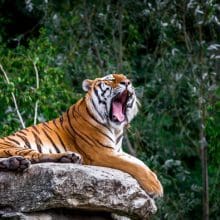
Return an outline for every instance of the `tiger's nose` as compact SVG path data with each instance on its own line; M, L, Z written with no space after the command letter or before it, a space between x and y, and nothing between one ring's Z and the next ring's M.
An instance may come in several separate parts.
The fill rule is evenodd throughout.
M124 79L124 80L120 82L120 84L125 85L127 87L129 84L130 86L130 82L131 83L129 79Z

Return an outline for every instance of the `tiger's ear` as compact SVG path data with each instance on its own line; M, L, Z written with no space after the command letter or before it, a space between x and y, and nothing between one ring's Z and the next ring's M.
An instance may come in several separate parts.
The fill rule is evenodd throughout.
M83 90L86 92L90 89L93 82L93 80L91 80L87 79L83 81L82 86Z

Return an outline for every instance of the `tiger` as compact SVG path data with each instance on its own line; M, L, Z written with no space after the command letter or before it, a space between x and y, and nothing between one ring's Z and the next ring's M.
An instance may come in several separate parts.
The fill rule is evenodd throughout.
M25 171L31 164L47 162L68 163L74 163L107 167L120 170L129 174L135 178L143 189L150 195L156 197L163 196L163 188L155 173L148 168L142 161L126 153L122 149L122 142L125 129L138 112L139 102L131 82L125 75L118 73L114 73L93 80L89 79L85 79L82 83L82 89L86 92L85 96L78 101L59 117L52 120L28 127L6 137L0 139L0 171Z

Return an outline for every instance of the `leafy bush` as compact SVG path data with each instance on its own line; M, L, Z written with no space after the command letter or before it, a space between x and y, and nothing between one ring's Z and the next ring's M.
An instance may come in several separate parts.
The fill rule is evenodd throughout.
M0 115L2 122L0 126L1 136L7 135L13 131L17 130L21 125L16 113L16 111L11 94L13 92L17 100L18 107L25 122L26 126L32 125L34 123L34 119L36 102L38 102L38 113L37 122L48 120L56 117L66 110L69 106L75 102L79 97L72 86L68 79L64 74L61 68L56 63L56 50L50 42L43 30L40 38L31 40L28 48L21 46L17 47L13 50L9 50L5 47L2 47L0 51L0 61L11 83L7 84L4 75L1 73L0 90L0 95L2 106L0 110ZM37 79L39 81L39 88L37 88ZM35 75L38 74L38 79Z

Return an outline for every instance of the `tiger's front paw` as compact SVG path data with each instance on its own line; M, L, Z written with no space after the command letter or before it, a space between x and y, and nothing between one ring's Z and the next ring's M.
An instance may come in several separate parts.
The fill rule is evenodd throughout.
M82 164L83 161L81 155L77 153L73 152L67 152L66 154L62 156L59 160L59 162L64 163L71 163Z
M148 175L148 179L146 181L145 187L144 187L147 192L150 196L154 198L158 197L162 197L163 195L163 188L155 173L151 172Z
M152 186L150 191L149 194L152 198L163 197L164 191L163 193L163 188L159 180L157 180L156 183L155 182L153 186Z

